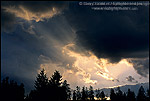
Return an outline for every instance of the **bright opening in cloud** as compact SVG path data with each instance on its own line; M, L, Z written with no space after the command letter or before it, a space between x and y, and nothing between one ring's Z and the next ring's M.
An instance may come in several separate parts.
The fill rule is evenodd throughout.
M71 49L73 49L75 48L75 44L71 43L73 44L69 44L63 47L62 48L62 53L64 56L67 55L71 58L75 58L75 60L72 65L68 63L65 67L61 67L60 65L51 63L45 65L43 64L42 63L41 68L47 68L45 69L49 71L47 72L52 72L55 70L59 70L62 74L64 79L67 79L73 88L77 86L77 85L84 86L88 86L92 85L94 87L102 87L100 88L109 87L115 87L119 85L134 84L136 84L138 80L138 82L142 82L146 80L146 78L140 79L138 79L142 77L140 75L136 73L135 69L133 68L133 64L130 63L126 60L128 59L123 59L118 63L115 64L109 63L107 59L101 58L100 59L95 56L92 52L88 52L88 56L85 55L81 53L76 52ZM126 79L129 76L132 75L136 81L132 82ZM54 69L51 68L53 67Z

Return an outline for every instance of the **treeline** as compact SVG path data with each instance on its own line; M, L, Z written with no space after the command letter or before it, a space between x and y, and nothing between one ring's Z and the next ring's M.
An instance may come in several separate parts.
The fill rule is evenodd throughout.
M80 88L78 85L75 90L71 91L70 85L67 83L67 79L62 82L62 77L59 72L60 71L55 71L53 75L49 78L47 77L45 72L43 68L37 76L34 85L34 90L31 90L29 94L26 97L25 94L24 85L22 84L18 84L12 80L9 81L9 78L7 77L1 81L1 101L57 101L76 100L83 100L81 101L90 100L97 100L106 101L106 97L104 92L99 89L94 90L92 86L88 87L90 88L84 87ZM135 93L129 89L128 90L126 93L121 91L119 87L116 92L112 88L110 91L110 100L113 101L150 101L149 95L149 91L148 89L146 93L142 85L139 89L138 95L136 96L135 97Z
M18 83L12 80L9 81L9 79L7 76L6 78L2 80L1 85L1 91L0 89L1 93L0 100L3 101L24 101L24 94L25 90L24 89L24 85L21 83L20 85L16 84Z
M146 93L144 89L142 85L139 89L138 94L139 95L135 96L135 93L129 89L128 90L126 93L121 91L119 87L118 86L116 93L113 88L112 90L111 88L110 93L110 100L113 101L150 101L149 95L149 91L148 89ZM81 101L85 100L83 101L88 100L99 100L104 101L108 100L107 97L106 97L104 92L99 89L97 89L94 91L92 86L91 85L89 89L86 87L82 87L82 90L80 90L80 86L79 88L77 85L76 90L73 91L73 100L83 100Z

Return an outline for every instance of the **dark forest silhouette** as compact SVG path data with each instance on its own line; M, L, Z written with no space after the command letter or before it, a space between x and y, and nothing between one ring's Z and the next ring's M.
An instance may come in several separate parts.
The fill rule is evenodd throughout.
M70 84L67 83L67 79L62 82L62 77L59 71L55 71L51 78L49 80L47 76L44 69L40 71L40 72L37 76L34 85L34 90L31 90L29 94L26 97L24 93L25 93L24 85L21 83L19 86L16 81L15 83L13 80L9 80L9 78L7 77L1 81L1 101L57 101L76 100L83 100L81 101L90 100L96 100L95 98L96 96L97 100L106 101L106 97L104 92L99 89L97 89L94 91L92 86L89 87L89 89L86 87L82 87L81 89L78 85L75 90L71 91ZM119 87L118 88L116 92L112 88L110 91L110 101L150 101L149 94L149 90L145 91L142 85L139 89L138 95L136 96L135 97L135 93L129 89L128 90L126 93L121 91Z

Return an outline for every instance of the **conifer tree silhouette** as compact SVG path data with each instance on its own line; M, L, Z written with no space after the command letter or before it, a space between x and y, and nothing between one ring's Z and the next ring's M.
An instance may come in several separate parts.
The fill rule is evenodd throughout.
M127 96L127 101L136 101L135 97L135 93L131 91L129 90L131 89L128 89Z
M74 90L73 93L73 100L76 100L76 90Z
M61 80L62 80L62 76L60 75L59 71L56 70L52 76L49 81L49 83L51 86L60 87L62 83Z
M76 94L77 100L81 100L81 96L80 87L78 85L76 88Z
M85 87L85 100L88 100L89 96L89 92L87 87Z
M99 101L100 99L100 89L98 89L100 88L96 89L96 97Z
M110 97L111 101L116 101L116 95L114 91L115 90L111 88L110 95Z
M148 88L147 91L147 101L150 101L150 92Z
M100 98L103 100L105 100L105 95L103 91L100 93Z
M23 83L22 82L19 86L15 81L11 80L7 77L1 81L1 99L5 101L64 101L71 100L71 90L70 86L67 82L67 80L64 80L62 83L62 77L60 73L56 70L50 79L50 81L46 75L45 71L43 68L37 76L34 85L35 89L30 91L30 92L26 97L24 100L24 92L25 92ZM137 97L135 97L135 93L129 89L128 88L127 96L126 93L121 91L119 87L118 88L115 94L114 89L111 89L110 93L110 97L111 101L149 101L149 90L148 88L146 95L144 89L142 85L139 89L139 91ZM89 91L87 87L82 87L82 91L80 93L80 88L78 85L73 92L72 100L83 100L81 101L89 100L95 100L94 97L94 91L92 86L90 86ZM96 96L99 101L101 97L101 101L106 101L104 91L99 92L101 91L98 89L96 89Z
M90 100L94 100L94 93L93 88L94 87L90 86L89 91L89 96Z
M64 85L60 85L62 84L61 79L62 81L62 77L59 72L60 71L55 71L51 78L50 79L49 81L46 75L44 68L43 70L41 70L39 74L38 74L36 78L34 88L35 86L35 90L32 90L29 95L28 99L32 101L40 101L38 100L43 101L63 101L67 100L67 96L68 98L67 93L69 92L66 92L66 88L69 87L69 83L68 85L66 80L64 83ZM69 88L68 89L69 91Z
M60 73L58 72L60 71L55 70L54 74L52 76L49 81L49 85L51 92L50 91L51 97L54 101L63 101L67 100L66 94L67 95L66 91L66 87L62 87L62 77Z
M46 89L46 88L48 85L48 79L45 73L45 72L44 68L38 75L36 78L34 87L35 87L37 91L42 91L40 90Z
M123 101L127 101L127 97L125 91L123 94Z
M123 99L123 93L120 89L120 87L117 88L116 96L116 100L118 101L122 101Z
M67 82L67 80L64 80L63 84L62 82L62 87L64 87L66 92L64 93L66 93L65 96L67 97L64 97L68 100L72 99L71 98L71 91L69 86L70 86Z
M85 87L82 87L82 93L81 91L82 96L82 100L85 101L86 99Z
M17 83L18 82L15 82L12 80L9 81L9 77L7 77L3 79L1 83L1 99L7 101L23 101L24 99L24 92L25 92L23 83L22 82L19 86Z
M37 91L35 90L31 90L29 94L27 96L25 100L28 101L36 101L37 99L36 100L38 93L37 95Z
M44 69L42 69L38 75L37 75L34 86L35 88L35 90L30 93L34 96L32 96L32 100L43 100L50 99L47 93L49 93L48 90L48 78L47 77Z
M137 97L137 101L146 101L145 91L142 85L139 89Z

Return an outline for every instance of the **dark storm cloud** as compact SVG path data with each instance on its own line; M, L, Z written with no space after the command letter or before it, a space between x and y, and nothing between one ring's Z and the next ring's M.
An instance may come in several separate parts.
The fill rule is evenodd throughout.
M143 76L146 77L147 77L147 76L149 73L149 58L145 59L131 59L129 62L133 64L133 66L137 72L138 73Z
M131 58L135 57L139 58L142 57L146 57L149 55L145 53L147 52L148 53L149 40L148 36L149 36L148 28L149 22L149 11L148 7L142 7L137 11L120 11L116 12L106 11L96 11L92 10L89 6L81 6L77 4L79 3L74 4L70 5L70 11L66 12L66 16L71 25L76 31L77 36L76 41L78 45L82 46L88 50L94 52L96 56L105 58L109 58L111 62L117 62L122 58ZM142 53L140 54L135 54L137 53Z
M2 31L9 33L10 32L14 31L15 26L16 28L16 24L17 24L15 15L8 13L4 12L1 8L1 27Z
M32 12L33 13L37 13L35 14L39 13L39 15L43 13L49 12L48 11L53 9L54 8L59 10L60 11L64 10L67 6L68 4L68 2L64 2L60 1L61 2L47 1L36 1L38 2L32 1L16 1L18 2L12 1L2 1L2 8L11 8L17 11L18 11L22 12L20 6L21 6L28 11Z
M121 59L126 58L147 58L148 56L149 42L149 10L148 6L139 6L137 11L100 11L91 9L91 6L82 6L77 2L75 3L71 3L69 7L69 11L65 13L68 20L70 24L74 29L75 30L77 35L76 40L76 44L79 46L83 47L87 50L92 51L97 57L102 58L107 58L112 63L119 62ZM134 66L136 70L138 68ZM148 69L150 67L144 67Z
M42 2L38 1L37 2L31 1L33 2L21 2L20 5L21 5L25 8L26 8L30 11L34 13L41 13L39 14L43 13L48 12L48 11L53 9L53 7L54 7L60 11L64 10L66 8L68 4L68 2L61 2L63 1L58 2L50 1L52 2L44 1L40 1Z
M12 1L2 1L1 8L1 12L2 18L1 16L2 25L1 23L3 31L8 32L12 32L15 28L14 26L17 24L21 24L19 23L23 21L19 19L23 19L29 21L37 21L35 22L41 21L45 21L43 20L48 19L56 15L61 13L63 10L67 8L68 2L61 2L55 3L57 2L40 1L35 2L33 1L16 1L18 2ZM32 33L34 33L33 31Z

